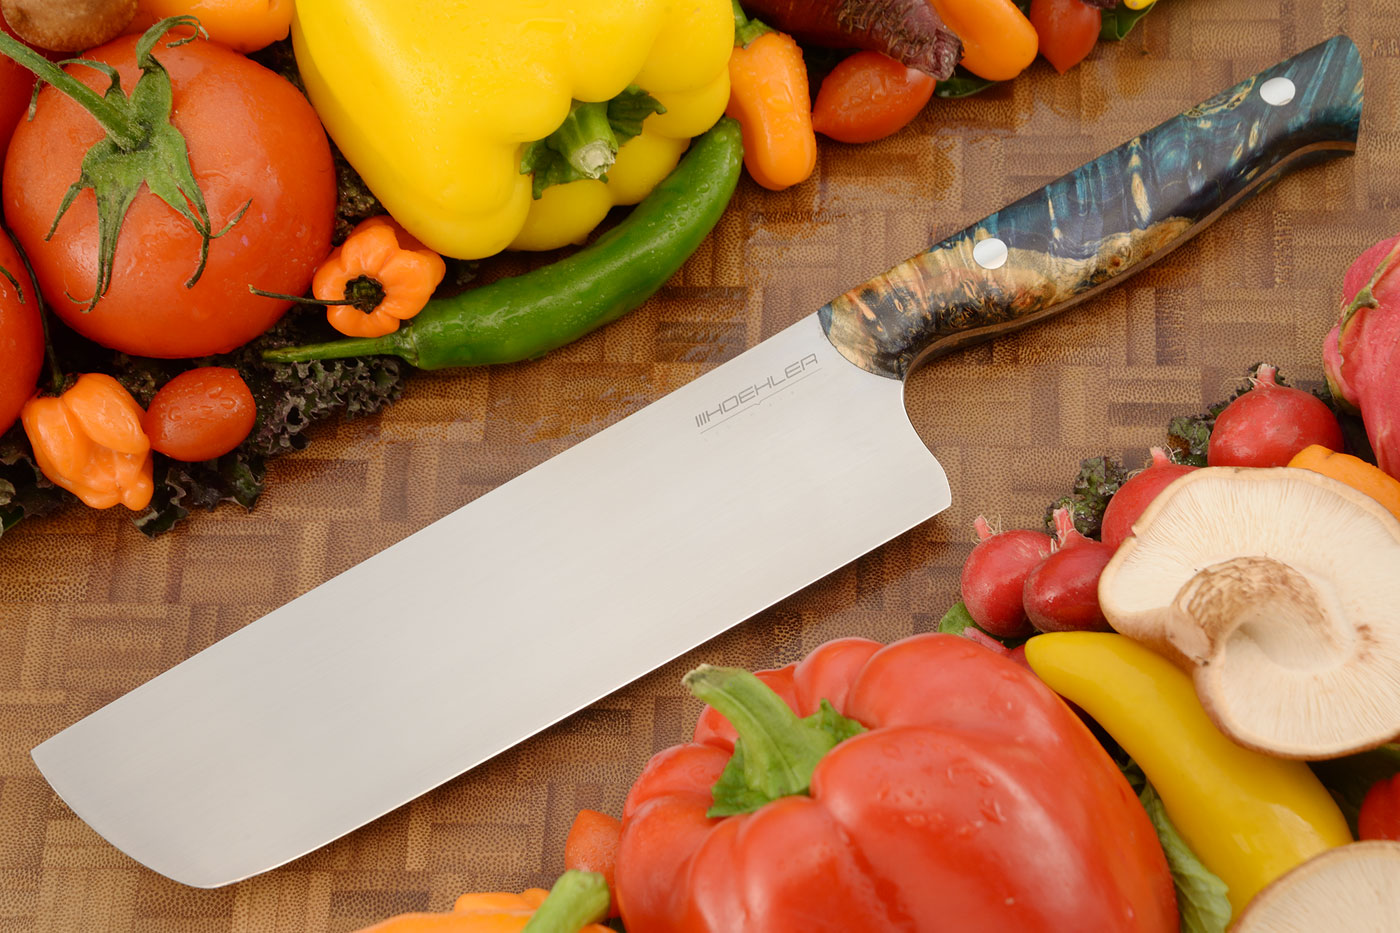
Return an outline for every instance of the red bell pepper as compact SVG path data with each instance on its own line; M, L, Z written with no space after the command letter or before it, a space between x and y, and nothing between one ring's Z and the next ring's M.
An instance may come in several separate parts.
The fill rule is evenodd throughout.
M885 646L859 638L828 642L796 665L756 675L734 669L700 667L685 679L692 692L712 705L701 717L692 743L664 750L650 761L626 799L616 869L617 898L629 933L781 933L816 930L1059 933L1070 930L1176 933L1178 918L1171 876L1147 814L1117 767L1077 717L1030 672L965 638L929 633Z

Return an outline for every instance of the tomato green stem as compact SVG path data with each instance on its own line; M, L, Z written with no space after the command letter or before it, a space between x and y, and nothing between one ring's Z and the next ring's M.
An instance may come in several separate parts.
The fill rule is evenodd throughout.
M119 147L128 151L140 145L144 136L118 107L114 106L102 96L49 60L0 30L0 52L47 83L76 101L94 117ZM87 63L80 59L71 62Z
M588 924L600 921L606 917L610 901L610 893L605 877L601 873L571 870L561 875L544 901L522 929L522 933L575 933Z
M51 337L46 304L37 284L37 280L28 256L12 235L10 238L25 268L27 279L31 286L31 291L35 298L45 350L45 355L50 373L51 388L56 393L61 392L66 378L58 361ZM24 289L9 271L0 266L0 269L16 288L21 303L25 302Z

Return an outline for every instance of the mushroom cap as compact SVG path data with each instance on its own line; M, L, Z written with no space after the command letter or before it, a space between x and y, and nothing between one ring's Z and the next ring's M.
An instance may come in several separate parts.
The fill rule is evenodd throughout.
M1262 890L1253 898L1232 929L1232 933L1393 933L1400 925L1400 842L1386 840L1355 843L1326 850L1283 875Z
M1197 469L1173 482L1145 510L1100 577L1100 605L1114 629L1159 651L1192 673L1198 697L1216 726L1241 745L1282 757L1317 760L1373 748L1400 734L1400 521L1369 496L1321 474L1294 468L1216 468Z

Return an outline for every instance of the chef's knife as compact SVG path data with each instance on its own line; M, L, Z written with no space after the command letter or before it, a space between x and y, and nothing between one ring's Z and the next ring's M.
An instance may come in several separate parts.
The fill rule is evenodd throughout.
M1153 262L1290 168L1355 149L1362 101L1361 61L1353 43L1339 36L1250 78L947 239L705 375L247 626L66 729L32 751L40 770L75 813L132 858L177 881L204 888L227 884L283 864L394 809L721 632L949 506L945 473L912 429L903 407L903 378L917 362L1055 314Z

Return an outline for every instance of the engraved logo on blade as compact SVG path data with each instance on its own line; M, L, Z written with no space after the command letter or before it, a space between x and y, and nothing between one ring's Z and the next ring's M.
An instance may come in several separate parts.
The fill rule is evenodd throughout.
M779 392L802 380L819 368L819 361L816 354L810 354L784 367L780 373L767 376L764 380L749 385L722 400L713 408L702 411L695 416L695 424L703 433L758 405Z

